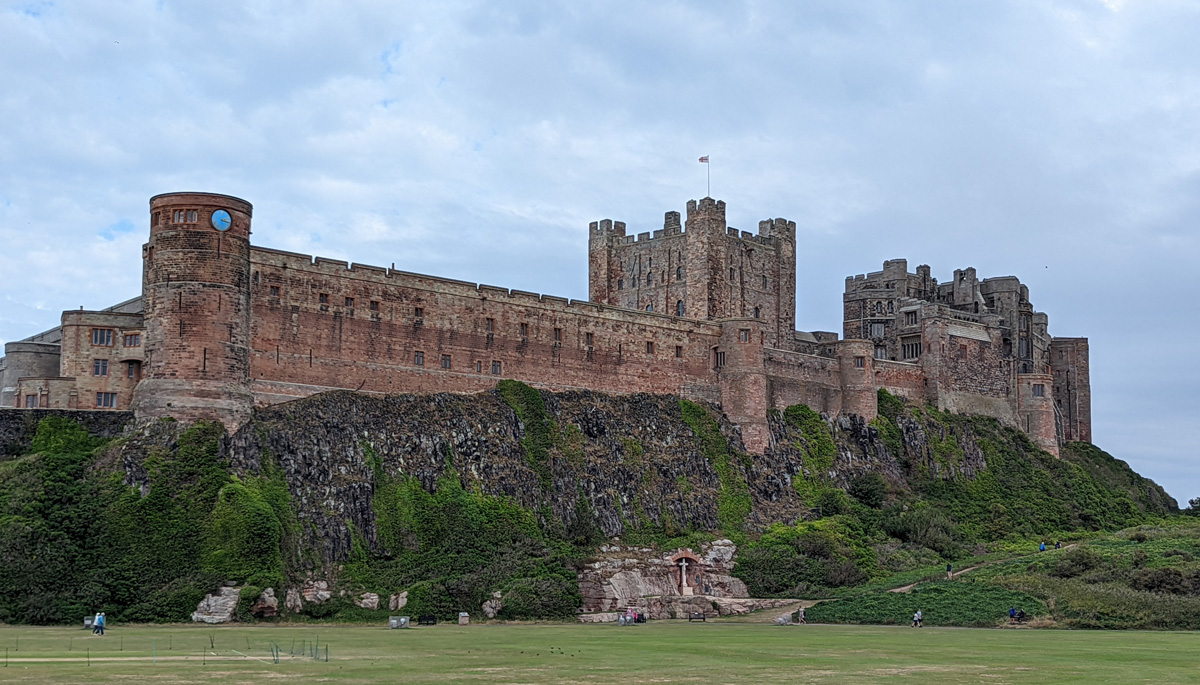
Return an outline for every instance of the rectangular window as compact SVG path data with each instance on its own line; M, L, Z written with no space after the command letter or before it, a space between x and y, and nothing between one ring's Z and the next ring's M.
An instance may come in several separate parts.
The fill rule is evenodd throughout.
M494 329L494 318L487 318L485 321L485 330L488 332L492 332Z
M911 326L912 325L916 325L917 321L917 312L913 311L905 312L905 325Z
M881 338L885 336L886 328L885 323L879 322L872 322L870 325L870 338Z
M1028 359L1031 357L1029 340L1026 338L1021 338L1019 341L1019 358L1024 359Z
M95 359L93 365L93 376L108 376L108 360L102 359Z
M650 355L654 355L654 343L651 341L646 341L646 354Z
M874 353L873 355L875 359L887 359L887 350L886 346L876 346L874 349Z
M968 357L968 349L966 345L959 345L959 351L958 358L964 360Z
M112 346L113 344L114 333L112 329L101 329L92 329L92 345L99 346Z
M617 289L618 291L623 290L624 280L622 279L618 279L617 284Z
M1030 317L1027 315L1021 315L1019 319L1019 330L1024 331L1029 330L1030 322Z
M553 328L553 338L555 342L561 343L562 339L562 328Z
M138 376L138 372L140 371L140 363L135 361L127 362L127 378L134 379Z
M675 348L675 357L678 358L682 358L683 356L683 347L677 345Z
M351 297L345 297L345 308L354 308L355 304L355 299Z
M319 296L319 304L325 305L329 305L329 295L326 293L320 293Z
M762 279L762 289L767 289L768 285L767 276L763 275L761 281Z
M1044 397L1044 384L1033 384L1033 397Z
M418 366L424 366L424 356L423 351L416 351L414 354L414 364Z
M865 368L865 357L861 356L855 356L855 368Z
M141 344L140 334L125 334L123 337L123 345L126 347L139 347Z
M272 297L280 297L280 288L277 286L269 286L269 295Z
M716 353L716 368L721 368L726 365L725 353L726 352L718 350Z
M906 338L901 340L902 354L903 359L908 360L913 360L919 358L922 353L922 342L920 338L916 337Z
M751 338L751 333L750 329L739 329L739 342L744 343L750 342Z
M450 355L441 355L441 368L445 370L451 369L451 359Z
M414 307L414 319L423 319L424 313L423 307Z
M587 332L585 335L585 343L587 347L594 347L594 334L591 332Z
M379 301L370 301L369 308L370 311L377 312L379 311L379 305L380 305Z
M500 375L502 372L502 363L499 361L492 361L491 367L491 371L493 375Z
M476 364L476 372L478 373L482 373L482 361L477 361Z
M35 394L25 395L25 408L38 408L38 395Z
M101 408L114 408L116 395L115 393L106 393L102 392L100 393L96 393L96 407Z
M527 323L522 323L519 325L520 335L521 338L528 338L529 332L529 327Z

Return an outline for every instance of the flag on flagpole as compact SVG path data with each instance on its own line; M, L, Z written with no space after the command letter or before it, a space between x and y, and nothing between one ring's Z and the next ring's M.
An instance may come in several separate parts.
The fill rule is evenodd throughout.
M703 156L699 158L699 162L702 163L709 163L709 157L707 156Z

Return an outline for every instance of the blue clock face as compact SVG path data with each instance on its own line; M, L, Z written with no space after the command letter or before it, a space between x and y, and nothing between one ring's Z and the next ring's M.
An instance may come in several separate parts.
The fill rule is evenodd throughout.
M230 214L224 209L213 212L211 219L213 227L220 231L225 231L230 228L232 221Z

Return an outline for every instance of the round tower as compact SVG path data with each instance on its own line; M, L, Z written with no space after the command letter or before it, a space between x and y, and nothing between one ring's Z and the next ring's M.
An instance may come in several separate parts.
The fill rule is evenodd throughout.
M183 192L158 195L150 199L151 225L149 242L143 247L143 292L146 328L143 379L135 390L132 408L139 419L171 416L181 420L218 419L232 432L249 418L254 403L249 383L250 289L250 236L252 205L240 198L210 193Z
M841 413L858 415L869 421L877 416L877 392L874 382L874 372L873 343L868 340L849 339L838 342L836 352L839 363L839 369L842 397Z

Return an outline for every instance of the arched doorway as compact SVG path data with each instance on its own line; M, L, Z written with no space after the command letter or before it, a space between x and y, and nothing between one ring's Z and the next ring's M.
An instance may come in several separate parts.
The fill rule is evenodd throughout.
M676 575L676 583L680 596L691 596L697 594L697 590L703 587L702 583L703 573L702 564L691 550L683 550L670 557L675 567Z

